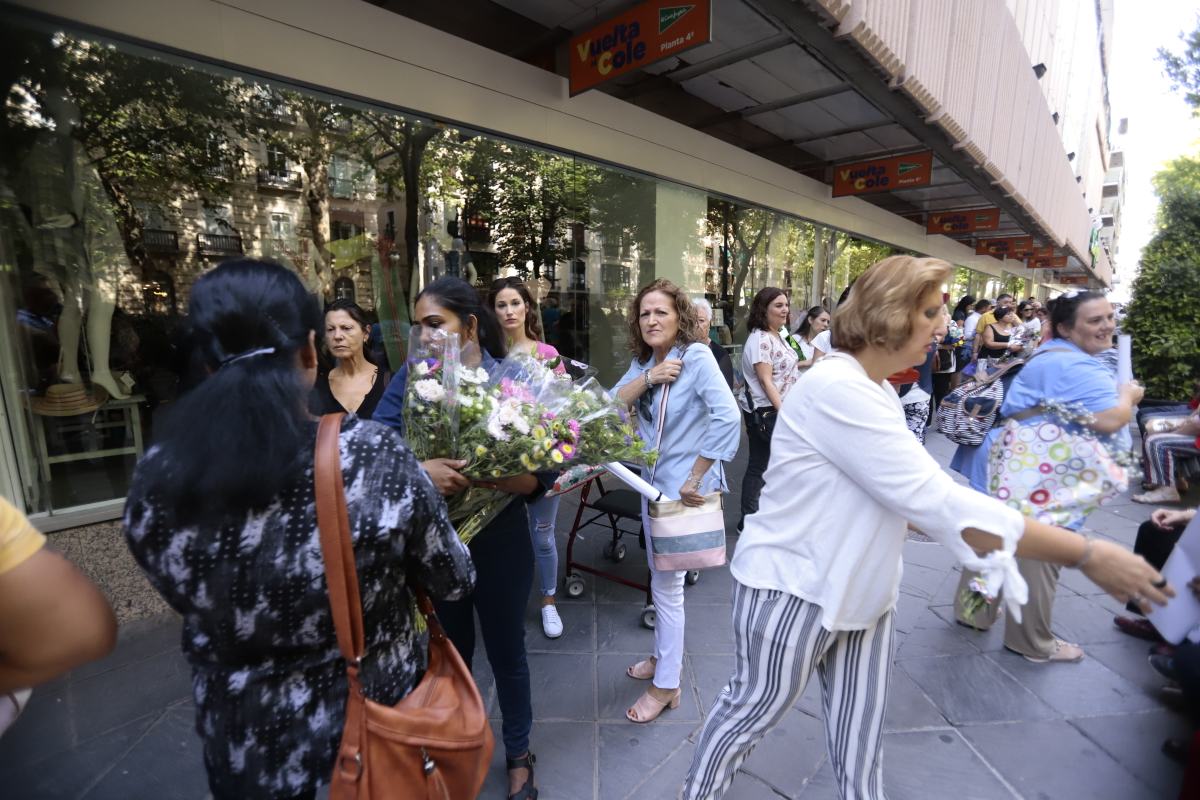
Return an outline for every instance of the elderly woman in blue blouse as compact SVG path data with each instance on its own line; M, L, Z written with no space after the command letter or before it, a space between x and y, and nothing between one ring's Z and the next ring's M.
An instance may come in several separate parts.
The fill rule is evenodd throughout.
M1130 449L1128 428L1133 410L1145 392L1136 382L1117 386L1111 371L1095 356L1111 348L1115 323L1112 305L1102 294L1075 290L1052 301L1050 339L1040 346L1037 355L1024 366L1007 391L1001 410L1002 418L1018 416L1023 424L1034 425L1043 419L1035 410L1045 400L1084 407L1095 415L1090 429L1112 438L1115 448ZM1085 654L1078 645L1057 639L1051 631L1052 611L1060 568L1056 564L1018 559L1019 568L1029 587L1029 599L1020 621L1008 618L1005 633L1005 648L1035 663L1078 662ZM988 452L1003 428L992 429L979 446L960 446L950 466L963 474L977 492L988 493ZM956 616L962 624L985 630L994 623L998 607L994 606L968 619L961 602L962 590L973 575L965 570L956 597Z
M634 359L614 389L622 401L633 407L642 437L652 443L657 437L662 386L670 385L658 459L653 475L653 485L669 498L679 498L685 505L702 506L704 494L726 489L722 462L733 459L740 440L739 410L708 346L696 339L696 314L693 304L677 285L659 278L641 290L631 304L630 339ZM652 597L656 612L654 655L627 668L627 675L638 680L651 680L651 684L626 713L630 722L651 723L666 707L677 708L680 698L680 676L684 646L684 571L657 572L648 547Z

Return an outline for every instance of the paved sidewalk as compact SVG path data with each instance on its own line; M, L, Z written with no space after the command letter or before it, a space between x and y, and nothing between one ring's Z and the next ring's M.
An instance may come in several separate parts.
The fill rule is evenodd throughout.
M951 606L958 573L947 551L936 544L908 542L898 618L898 645L885 734L885 781L890 800L962 797L1042 800L1175 798L1182 771L1158 752L1165 737L1190 735L1189 723L1158 700L1159 681L1146 663L1147 644L1117 633L1110 618L1122 609L1071 570L1064 571L1054 618L1061 636L1084 645L1088 658L1076 665L1035 666L1002 649L1000 629L982 635L953 624ZM530 598L528 632L536 720L532 743L543 800L675 797L692 754L694 733L732 668L729 571L716 569L687 590L687 646L683 704L647 727L625 722L623 712L644 686L624 676L624 667L652 651L652 634L639 625L642 599L633 589L589 578L582 598L559 600L566 633L552 642L541 635L536 596ZM38 690L26 714L0 743L0 796L15 798L86 798L90 800L201 800L207 793L198 740L193 731L188 667L179 653L179 622L167 616L125 628L116 654ZM836 798L824 742L816 681L788 717L752 754L732 787L730 799ZM1122 500L1091 517L1092 530L1128 545L1151 509ZM603 530L591 527L577 555L588 563L602 565ZM630 540L627 559L614 569L639 581L645 574L644 553ZM502 754L498 751L483 797L504 797ZM494 717L498 716L491 679L481 652L474 667ZM574 502L564 502L559 518L560 554L574 513ZM928 449L946 464L954 446L933 434ZM743 472L744 452L731 471L737 481ZM726 513L733 531L737 495Z

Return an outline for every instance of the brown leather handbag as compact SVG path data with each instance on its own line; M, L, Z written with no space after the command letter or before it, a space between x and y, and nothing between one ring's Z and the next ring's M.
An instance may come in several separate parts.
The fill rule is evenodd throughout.
M342 738L331 781L330 800L379 800L383 798L411 798L415 800L461 800L478 796L491 760L494 742L482 699L467 667L440 625L428 596L418 587L413 588L429 631L428 668L418 685L395 706L384 706L365 697L359 678L359 665L364 653L364 633L361 602L343 483L338 439L343 413L322 416L318 430L314 465L317 519L334 624L339 648L346 661L349 690Z

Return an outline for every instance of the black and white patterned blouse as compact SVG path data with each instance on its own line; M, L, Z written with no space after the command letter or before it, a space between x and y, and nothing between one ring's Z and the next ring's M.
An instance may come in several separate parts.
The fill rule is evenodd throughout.
M269 506L210 527L180 527L172 522L170 510L156 501L155 484L168 471L171 457L160 446L150 450L135 471L124 518L128 545L155 587L183 617L183 650L192 667L197 721L212 790L217 797L284 798L307 792L328 780L342 730L347 684L331 618L316 520L312 466ZM416 576L432 597L456 600L472 590L475 575L470 556L448 520L444 502L397 432L382 425L348 416L339 435L343 474L364 612L366 651L361 673L368 698L392 705L412 690L425 668L427 648L413 628L406 571Z

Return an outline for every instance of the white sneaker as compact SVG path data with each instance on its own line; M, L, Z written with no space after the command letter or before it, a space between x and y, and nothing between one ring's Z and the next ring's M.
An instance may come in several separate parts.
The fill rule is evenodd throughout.
M563 632L563 624L555 605L551 604L542 606L541 611L543 630L546 637L551 639L555 639L561 636Z

